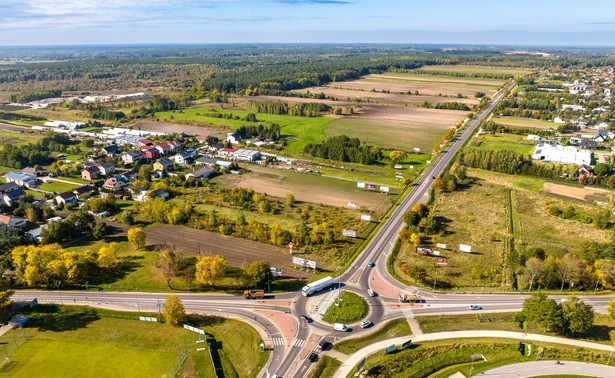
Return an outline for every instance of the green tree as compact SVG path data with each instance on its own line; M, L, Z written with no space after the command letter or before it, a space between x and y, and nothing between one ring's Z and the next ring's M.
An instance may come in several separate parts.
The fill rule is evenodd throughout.
M524 301L522 315L527 321L534 322L544 327L545 332L548 331L561 331L564 321L562 314L562 310L555 300L549 299L544 293L536 293Z
M109 228L107 224L106 223L101 221L101 222L96 223L92 231L92 235L95 239L99 240L103 238L108 232Z
M615 299L614 299L610 301L608 305L608 312L611 318L611 319L615 320Z
M271 210L271 205L269 201L270 200L264 199L258 202L258 208L261 213L266 214L264 213L269 213Z
M164 321L169 324L176 326L186 321L187 317L184 307L181 301L178 296L174 295L168 295L165 302L163 314Z
M389 157L392 163L396 164L402 161L407 157L407 153L404 151L398 150L394 150L390 152Z
M142 228L136 227L128 230L127 235L128 240L131 247L135 250L141 249L145 246L146 240L146 235Z
M420 214L412 210L404 214L404 221L408 227L411 226L418 226L421 220L421 216Z
M4 291L0 291L0 317L5 317L10 309L13 302L10 298L14 293L15 292L11 290L8 290Z
M592 328L594 320L594 312L592 306L581 301L576 297L571 297L561 303L562 313L566 329L572 333L573 337L576 334L585 334Z
M293 194L292 193L288 193L286 196L286 203L288 207L293 207L295 203L295 198Z
M607 209L601 211L594 217L593 221L596 226L600 229L607 229L610 225L611 215L611 211Z
M250 263L246 268L244 272L247 283L252 287L259 287L263 286L266 282L270 271L270 264L266 261L258 260Z

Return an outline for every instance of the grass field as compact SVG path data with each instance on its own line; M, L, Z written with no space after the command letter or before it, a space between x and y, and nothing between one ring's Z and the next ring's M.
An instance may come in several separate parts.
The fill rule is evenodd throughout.
M490 314L454 315L430 316L424 316L417 317L420 327L426 333L453 331L476 330L521 331L514 320L514 313L492 313ZM594 327L585 335L578 335L574 337L576 338L587 341L610 345L609 331L615 330L615 321L607 315L595 313ZM524 332L553 335L557 335L556 333L550 332L545 333L543 327L530 324Z
M555 129L559 126L552 122L545 121L534 119L529 118L507 117L493 117L492 119L495 123L508 126L514 126L527 128L550 129Z
M71 184L64 182L55 181L51 181L47 183L43 183L37 188L39 189L56 193L60 193L74 190L76 188L81 186L81 184Z
M435 267L434 257L415 254L413 246L403 242L396 264L396 270L402 277L412 281L409 276L403 273L410 267L418 266L426 270L430 282L436 281L436 286L440 288L465 287L488 287L497 288L504 283L506 277L502 277L503 256L505 251L505 242L508 234L507 205L511 197L515 227L513 236L516 243L525 247L539 247L550 253L559 255L576 249L584 241L608 242L610 238L608 231L597 229L595 225L563 220L548 213L549 207L555 205L564 209L568 203L538 191L545 182L541 179L495 174L478 170L469 170L469 175L477 180L470 188L440 195L435 206L435 215L447 224L446 234L439 237L438 242L448 244L448 250L441 250L441 256L449 259L449 266ZM596 211L596 207L580 204L574 204L578 212L589 214ZM472 254L462 253L457 250L460 243L472 245Z
M340 366L342 365L341 361L329 356L325 355L320 358L318 363L308 376L309 378L332 377Z
M470 146L480 149L498 151L507 150L527 155L533 153L536 145L536 142L528 140L525 136L512 134L497 134L493 135L489 134L485 134L472 139Z
M521 75L532 72L532 70L516 68L514 67L499 67L479 66L457 65L430 65L421 67L420 70L429 71L447 72L446 71L455 73L458 72L472 74L478 73L479 74L502 74Z
M351 323L356 322L364 318L368 312L368 304L363 298L353 293L342 291L340 295L340 305L337 307L337 301L331 305L323 317L323 321L330 323Z
M0 146L15 145L22 145L36 142L40 137L36 135L32 134L28 134L18 133L0 129Z
M243 110L232 110L208 107L201 107L183 110L179 112L160 112L156 113L156 117L168 121L180 119L228 126L233 129L236 129L243 125L247 125L270 124L275 123L280 125L283 136L297 139L289 143L284 149L289 152L302 152L304 147L310 143L318 143L325 139L324 126L334 119L327 117L297 117L293 116L264 114L258 113L257 118L260 122L256 123L220 118L216 118L203 115L214 111L221 114L227 114L231 113L240 117L244 117L250 112Z
M354 338L334 344L333 349L345 354L351 354L361 349L366 346L376 342L393 338L409 335L412 334L406 318L389 321L386 325L376 332L360 338Z

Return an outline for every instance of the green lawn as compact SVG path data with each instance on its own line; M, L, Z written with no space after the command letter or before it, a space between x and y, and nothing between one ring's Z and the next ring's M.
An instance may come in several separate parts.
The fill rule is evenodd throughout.
M23 145L35 142L40 139L40 135L32 134L28 134L18 133L0 129L0 146L15 145Z
M530 154L534 151L536 144L534 141L527 140L527 137L522 135L506 134L497 134L493 135L489 134L478 136L478 140L473 139L472 147L485 150L489 150L500 151L505 150L512 151L523 154Z
M39 189L56 193L60 193L74 190L76 188L82 186L82 184L71 184L63 182L55 181L50 181L47 183L40 184L38 188Z
M388 322L384 327L377 331L361 338L354 338L334 344L333 349L345 354L351 354L361 349L366 346L374 343L380 341L394 338L409 335L411 334L411 330L406 319L402 318Z
M302 152L306 145L312 143L318 143L325 139L324 127L334 118L326 117L303 117L280 115L276 115L257 113L257 119L264 125L276 123L281 127L282 134L292 140L284 149L289 152ZM197 108L186 109L179 112L158 112L155 116L166 121L177 119L190 120L228 126L233 129L236 129L243 125L258 125L259 123L248 122L237 120L210 117L200 114L206 114L215 111L221 114L232 114L240 117L244 117L250 112L243 110L232 110L209 107L201 107Z
M331 305L323 317L323 321L330 323L352 323L361 320L368 314L368 303L361 297L353 293L342 291L340 295L340 305L337 307L337 300Z
M325 355L320 358L318 363L315 367L310 373L308 377L311 378L329 377L333 377L338 368L342 365L341 361L331 357Z
M529 118L507 117L493 117L492 119L495 123L505 125L524 127L533 127L549 129L555 129L558 125L552 122L534 119Z

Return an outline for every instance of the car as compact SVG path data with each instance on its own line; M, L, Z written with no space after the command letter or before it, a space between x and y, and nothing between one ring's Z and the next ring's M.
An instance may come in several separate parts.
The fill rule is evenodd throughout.
M479 305L473 305L475 304L471 305L468 307L472 310L482 310L482 307Z
M325 340L323 340L319 342L318 346L319 346L321 350L325 351L330 349L332 346L333 345L329 342Z
M311 353L308 358L309 361L313 363L317 361L318 361L318 355L315 353Z
M305 315L301 315L301 319L302 319L308 323L314 322L312 318Z
M371 290L368 290L368 294L372 297L375 297L376 295L376 294L373 290L369 289Z
M361 328L366 328L372 325L373 323L369 320L365 320L361 322L360 325Z
M370 268L375 266L375 263L374 262L370 262L366 265L369 267L370 267Z

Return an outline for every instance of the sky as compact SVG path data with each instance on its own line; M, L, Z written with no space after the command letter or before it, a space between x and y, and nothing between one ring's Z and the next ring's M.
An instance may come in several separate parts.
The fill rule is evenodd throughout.
M615 0L344 0L0 0L0 46L29 45L52 45L214 43L362 43L459 44L548 46L615 46Z

